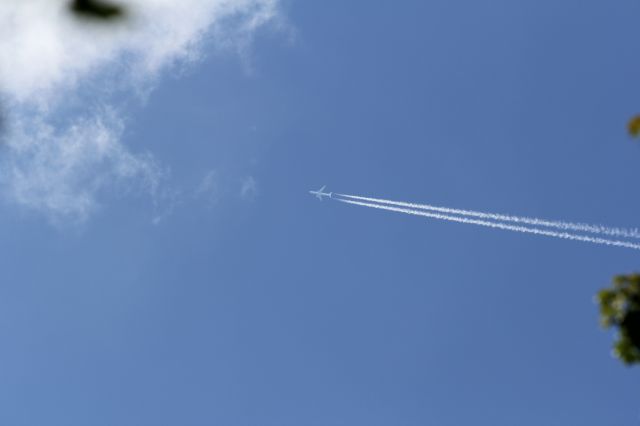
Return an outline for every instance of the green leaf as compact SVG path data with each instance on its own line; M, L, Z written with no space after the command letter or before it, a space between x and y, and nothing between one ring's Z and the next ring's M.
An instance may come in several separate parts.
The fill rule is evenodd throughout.
M603 289L597 293L596 299L599 304L600 318L600 324L606 328L614 326L618 328L618 332L613 351L614 355L627 365L634 364L640 362L640 274L631 274L629 275L620 275L613 277L611 288Z

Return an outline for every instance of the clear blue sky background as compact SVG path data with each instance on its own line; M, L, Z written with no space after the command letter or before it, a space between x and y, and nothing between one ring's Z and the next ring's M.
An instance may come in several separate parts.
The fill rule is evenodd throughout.
M151 208L143 197L106 195L102 209L82 230L53 228L40 218L4 206L0 243L0 423L7 425L596 425L631 425L640 422L638 370L626 368L610 356L611 334L599 329L593 295L616 274L638 270L638 252L436 221L315 200L305 192L327 183L330 190L463 208L626 226L638 226L640 147L625 135L626 120L640 109L639 3L632 1L426 1L376 2L331 0L319 2L289 1L285 13L297 34L291 44L283 34L261 33L255 40L249 66L231 54L212 54L182 77L163 80L144 108L132 108L126 142L136 150L147 149L172 168L176 186L195 189L207 171L216 170L220 192L214 201L185 197L158 226L150 224ZM249 201L239 196L241 180L253 175L258 191Z

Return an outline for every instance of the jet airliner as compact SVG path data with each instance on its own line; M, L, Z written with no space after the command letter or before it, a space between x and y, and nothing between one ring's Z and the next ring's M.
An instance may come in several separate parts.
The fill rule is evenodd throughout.
M327 193L323 192L325 190L326 186L327 185L323 185L319 190L315 191L309 191L310 194L315 195L321 202L323 198L323 197L327 197L331 198L332 196L332 192Z

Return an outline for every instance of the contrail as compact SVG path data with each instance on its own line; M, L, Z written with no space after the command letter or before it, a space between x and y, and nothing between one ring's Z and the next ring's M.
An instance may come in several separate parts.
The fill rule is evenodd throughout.
M468 217L453 216L445 214L429 212L429 211L398 207L394 207L390 205L376 204L366 202L337 198L333 199L345 203L362 206L420 216L462 223L478 225L493 228L553 237L570 240L578 241L622 247L640 250L640 244L624 241L607 239L595 237L579 235L565 232L558 232L549 230L489 221L477 219L472 219Z
M335 196L364 201L404 207L420 210L428 210L436 212L493 220L553 228L568 231L574 231L628 238L633 238L640 239L640 231L633 229L615 228L598 225L539 219L534 218L482 212L433 206L431 205L410 203L343 194L333 194Z

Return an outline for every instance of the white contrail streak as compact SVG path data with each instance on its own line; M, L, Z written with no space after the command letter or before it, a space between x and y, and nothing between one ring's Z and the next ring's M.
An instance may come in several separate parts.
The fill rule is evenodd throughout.
M389 205L377 204L338 198L333 198L339 201L345 203L362 206L420 216L462 223L471 224L506 230L552 237L571 240L622 247L640 250L640 244L624 241L607 239L573 234L565 232L559 232L536 228L529 228L529 227L469 218L467 217L454 216L422 210L416 210L407 208L395 207Z
M428 210L436 212L493 220L553 228L563 230L583 232L627 238L635 238L640 239L640 231L633 229L615 228L597 225L548 220L534 218L482 212L441 207L423 204L419 204L395 201L350 195L342 194L333 194L336 196L357 200L411 208L412 209Z

